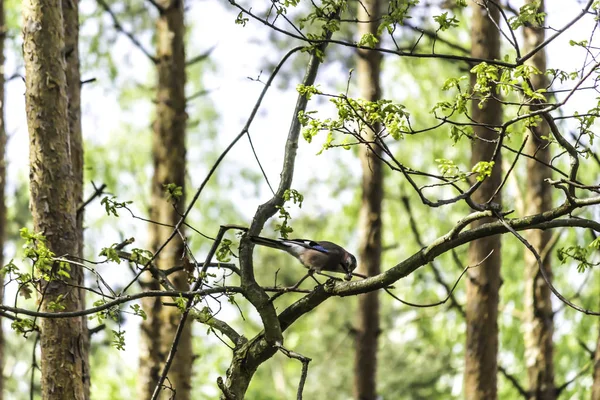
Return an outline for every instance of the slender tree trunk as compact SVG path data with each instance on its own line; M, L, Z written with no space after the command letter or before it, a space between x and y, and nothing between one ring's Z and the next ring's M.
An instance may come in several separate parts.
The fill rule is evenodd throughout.
M77 208L83 203L83 143L81 123L80 91L81 87L79 53L79 19L78 6L79 0L62 0L62 5L65 35L66 80L67 84L68 108L71 160L73 175L73 189L74 201ZM90 399L89 338L86 315L82 319L82 346L83 369L82 374L85 398ZM77 257L83 258L84 239L83 234L83 221L84 213L82 209L76 216L77 250ZM85 290L80 288L80 298L83 306L85 306ZM84 273L78 275L80 280L77 285L84 286Z
M6 159L6 150L7 138L5 128L4 108L5 96L4 90L5 80L3 71L5 62L4 49L4 42L6 34L4 5L4 1L0 0L0 68L2 72L0 72L0 267L4 267L4 254L3 254L6 238L6 225L7 221L5 195L6 171L7 164ZM0 400L3 400L4 382L4 376L2 372L4 365L4 348L5 346L4 333L2 326L2 320L0 317ZM4 276L0 275L0 301L3 300L4 292Z
M362 197L359 221L360 238L359 247L360 270L369 277L379 274L381 270L381 235L382 225L381 214L383 194L383 171L380 159L381 153L380 149L374 148L378 155L365 146L360 146L359 153L362 169ZM358 400L375 400L377 396L376 374L377 369L378 336L380 332L378 291L359 295L356 334L356 349L354 371L354 397ZM360 51L357 58L357 75L361 97L369 101L377 101L381 98L380 75L381 54L374 51ZM372 22L359 24L359 36L370 33L377 36L377 28L379 24L380 0L365 0L358 8L359 20ZM363 134L366 141L376 140L375 132L367 128Z
M151 212L151 220L174 225L183 211L184 203L184 194L175 204L176 210L171 202L167 201L164 185L173 183L184 189L186 159L185 132L187 115L185 94L184 90L186 81L184 39L185 30L183 1L177 0L157 1L166 10L157 21L157 39L158 78L156 120L154 124L153 145L154 174L152 183ZM175 331L180 319L180 312L176 307L164 307L160 298L144 300L143 304L149 318L142 324L142 357L140 362L141 376L140 399L150 398L162 367L173 341ZM176 356L168 376L170 382L175 390L177 400L186 400L190 398L192 357L191 330L188 324L178 345ZM167 269L181 263L184 252L184 243L177 235L161 253L157 261L158 268ZM153 224L149 226L151 248L155 250L170 236L172 228ZM182 271L169 276L172 282L179 290L189 290L186 273ZM159 284L156 280L146 281L150 289L160 289ZM172 394L165 391L166 397Z
M556 399L553 362L553 314L550 289L541 275L536 259L531 252L525 251L525 314L524 318L525 352L525 359L528 375L530 399L541 400L551 400ZM534 160L527 159L527 172L526 211L528 215L541 213L548 210L552 207L551 191L545 180L551 178L551 169ZM535 154L537 159L549 164L551 155L548 141L543 137L548 137L549 131L546 122L540 122L538 126L530 128L529 138L526 148L526 154ZM546 88L549 83L545 73L546 59L545 50L537 52L527 63L536 67L543 74L532 76L531 83L534 89ZM540 27L530 26L523 29L524 37L523 52L529 52L545 40L545 30ZM527 232L527 239L538 252L543 253L550 241L552 233L549 231L533 230ZM552 276L550 256L543 256L543 264L548 276ZM540 13L544 8L543 0L540 4ZM530 4L533 0L526 0Z
M600 400L600 330L599 328L596 347L594 355L593 381L592 388L592 393L591 400Z
M500 235L471 242L469 249L469 264L473 265L482 261L493 251L491 255L478 267L470 270L467 282L466 323L467 331L464 380L465 384L465 398L469 400L493 400L497 398L497 372L498 328L497 321L499 294L501 257L500 252ZM499 33L492 19L498 23L499 15L497 7L484 0L480 2L470 2L472 10L472 57L488 59L499 59ZM489 141L498 139L498 135L495 131L482 126L473 126L475 139L472 144L472 164L482 161L489 161L492 156L495 143ZM489 99L483 108L479 108L479 102L476 98L472 103L471 114L474 122L497 125L501 123L501 107L498 101ZM501 160L497 159L491 175L485 180L480 188L472 197L475 202L482 203L486 202L501 182ZM477 226L491 221L482 218L472 225ZM475 84L475 77L471 76L471 84ZM493 200L499 204L501 198L497 197Z
M64 56L65 52L64 30L61 4L60 0L24 0L23 5L23 48L26 77L26 108L30 142L30 171L31 209L35 231L45 235L49 249L59 255L73 255L78 253L78 234L76 226L76 205L73 190L73 178L69 145L69 127L67 85ZM58 319L42 319L40 323L41 367L42 398L47 399L72 399L79 400L84 398L83 369L83 331L81 318L62 318ZM49 313L49 302L59 301L67 312L82 309L80 291L70 286L81 282L81 267L71 265L69 278L54 279L40 283L41 310ZM55 264L53 269L61 268Z

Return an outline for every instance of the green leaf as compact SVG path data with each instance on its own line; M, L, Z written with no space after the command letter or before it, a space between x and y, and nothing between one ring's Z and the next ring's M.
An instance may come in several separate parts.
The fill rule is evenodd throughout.
M472 167L472 172L476 173L476 178L478 181L482 181L486 178L490 176L491 176L492 170L495 163L494 161L489 162L481 161L480 161Z
M375 48L377 43L379 42L379 39L374 35L370 33L365 33L361 38L358 43L358 46L362 46L371 48Z

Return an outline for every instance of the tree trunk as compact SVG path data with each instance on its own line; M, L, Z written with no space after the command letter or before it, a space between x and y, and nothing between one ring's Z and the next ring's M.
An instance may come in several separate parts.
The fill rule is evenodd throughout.
M47 239L47 245L56 255L73 255L78 253L78 234L76 226L76 205L73 190L73 178L69 145L69 126L67 88L64 55L65 50L64 29L60 0L24 0L23 5L23 48L26 78L26 109L30 142L30 204L33 220L34 230L45 235ZM58 319L42 319L40 323L41 367L42 398L47 399L72 399L79 400L84 398L83 371L83 335L81 318L62 318ZM40 289L41 311L50 312L49 304L57 301L64 306L64 311L74 311L82 308L80 292L72 287L81 281L82 268L71 264L68 278L53 279L49 281L41 280ZM56 263L52 266L54 272L62 267Z
M382 226L381 213L383 194L383 174L382 163L378 157L382 152L376 146L372 147L380 154L376 154L366 146L360 146L359 153L362 169L362 198L359 222L360 235L359 248L360 271L370 277L379 274L381 270L381 232ZM356 350L354 372L354 395L356 400L373 400L377 399L376 380L378 340L379 330L379 307L378 290L358 296L358 318L356 330ZM362 98L369 101L377 101L381 98L380 81L380 72L381 54L375 51L359 51L357 59L357 72L359 89ZM359 37L369 33L376 35L379 22L380 0L365 0L358 8L358 20L372 22L359 24ZM375 132L367 128L363 134L366 141L370 142L376 139Z
M79 53L79 19L78 6L79 0L62 0L62 6L64 23L65 37L66 76L67 86L68 108L71 160L73 176L73 189L74 201L77 208L83 204L83 143L81 123L80 91L81 87ZM85 398L90 399L89 338L87 326L87 316L82 316L82 337L83 345L82 349L83 369L82 373ZM83 221L84 213L82 209L76 216L77 250L77 257L83 258L84 239L83 234ZM85 290L80 288L80 296L82 307L85 306ZM80 280L77 285L84 286L84 273L78 276Z
M4 266L4 250L6 238L6 225L7 221L5 195L6 171L7 164L6 159L6 150L7 138L5 128L4 108L5 96L4 90L5 80L3 71L5 62L4 49L4 44L6 33L4 5L4 1L0 0L0 67L2 72L0 72L0 268ZM2 326L2 318L0 318L0 400L3 400L4 382L4 376L2 372L4 365L4 332ZM0 300L3 300L4 294L4 276L0 274Z
M594 355L593 381L592 388L592 393L591 400L600 400L600 331L599 329L596 347Z
M524 318L525 358L528 376L530 399L541 400L550 400L557 399L554 384L553 351L553 314L550 289L541 275L535 256L531 252L525 251L525 314ZM526 215L542 213L552 207L551 190L545 180L551 178L551 169L533 159L527 159ZM551 155L548 141L542 138L549 135L548 124L541 122L535 127L531 127L525 150L527 154L535 154L537 159L549 165ZM524 38L523 52L529 52L545 40L545 30L539 27L529 26L523 28ZM539 253L543 253L551 239L551 231L533 230L527 232L526 238ZM546 69L546 59L545 50L536 53L527 63L534 66L544 73ZM534 90L547 87L549 83L546 75L532 75L531 82ZM543 266L548 276L552 276L550 256L543 256ZM542 0L539 11L543 11L544 5ZM530 4L532 0L526 0Z
M466 340L464 381L465 387L465 398L469 400L483 399L492 400L497 399L497 372L498 328L497 321L500 279L501 248L500 235L471 242L469 249L469 265L474 265L480 262L493 252L482 264L468 272L467 289L466 318L467 336ZM499 33L492 19L498 23L499 13L496 6L483 2L472 2L472 57L488 59L499 59ZM473 126L474 137L472 144L472 164L482 161L490 161L492 156L495 143L487 141L499 139L497 132L482 126ZM474 122L497 125L501 123L501 105L492 98L487 101L484 107L480 109L478 99L473 99L471 111ZM497 158L491 175L471 197L477 204L487 202L501 182L501 160ZM489 219L481 219L473 223L473 228L489 221ZM471 85L475 85L475 77L471 76ZM499 195L493 202L500 203Z
M187 115L185 94L184 90L186 81L184 39L185 28L183 2L178 0L166 0L157 2L166 10L157 21L157 42L158 78L156 118L153 135L153 151L154 173L152 184L150 217L154 221L175 225L184 209L184 194L175 203L176 210L171 202L167 201L164 185L172 183L184 189L186 159L185 132ZM164 362L172 344L176 328L180 320L180 311L175 307L164 307L160 298L150 298L143 301L144 309L149 317L142 324L141 380L140 399L150 399ZM186 400L190 398L192 360L191 327L187 324L177 348L177 352L168 376L170 382L176 392L176 400ZM161 253L157 261L157 267L167 270L177 264L181 265L184 252L184 244L178 234ZM172 231L172 227L150 224L150 247L155 251L166 241ZM189 290L186 273L182 271L169 276L171 280L179 290ZM158 290L160 287L158 282L147 275L146 282L148 289ZM166 397L172 394L165 390Z

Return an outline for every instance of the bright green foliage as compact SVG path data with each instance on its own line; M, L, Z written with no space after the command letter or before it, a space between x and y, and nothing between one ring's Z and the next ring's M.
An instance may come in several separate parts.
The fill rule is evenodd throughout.
M118 252L115 247L116 245L117 247L117 243L113 243L110 247L106 248L102 248L101 252L97 255L106 257L108 261L115 262L120 265L121 260L120 255L119 257Z
M184 312L186 309L187 303L187 299L181 296L180 296L175 299L175 304L178 309L180 312Z
M164 184L163 186L165 190L165 192L167 196L167 201L168 201L174 204L178 202L179 201L183 194L183 188L173 183L168 183L170 184Z
M90 320L96 318L100 324L104 322L105 319L110 319L114 321L118 321L119 315L119 310L118 306L114 306L107 309L101 311L89 317ZM92 303L94 307L98 307L102 306L108 302L104 299L100 299Z
M245 27L247 22L249 21L249 18L245 17L243 12L240 12L237 16L235 20L235 24L244 26Z
M146 265L150 260L153 256L153 253L150 251L145 249L133 248L131 251L131 255L130 260L138 265Z
M125 350L125 331L123 330L112 330L113 336L112 340L111 345L118 350L123 351Z
M288 238L288 235L293 232L293 228L289 225L289 221L292 217L288 210L285 206L285 203L289 202L290 200L300 208L301 208L304 197L301 193L294 189L290 189L285 191L283 196L284 204L281 206L275 206L278 210L278 218L283 221L275 226L275 230L279 232L282 238Z
M441 31L445 31L451 28L458 27L459 23L458 19L454 16L452 16L448 17L448 12L445 12L440 15L436 16L433 17L434 21L439 24L439 26L438 30Z
M59 278L70 278L70 272L71 268L68 262L61 261L57 261L53 252L47 247L45 236L39 233L32 232L25 228L21 228L20 235L25 241L23 248L24 257L29 258L33 263L34 271L39 274L39 278L48 281Z
M403 25L405 20L411 18L409 14L411 8L418 4L420 0L391 0L389 6L389 12L382 15L382 21L378 28L378 35L382 34L385 29L388 33L392 33L395 29L397 25Z
M55 312L59 311L63 311L65 309L64 302L64 295L60 293L54 301L50 301L47 306L50 311L55 311Z
M321 94L321 90L320 92L316 87L312 86L307 86L300 84L298 84L296 88L297 92L302 95L308 100L310 100L314 94ZM303 111L300 111L301 115L303 115Z
M587 269L592 267L598 265L598 263L593 263L588 260L592 244L597 241L597 239L588 247L584 247L577 245L570 246L558 249L557 254L558 259L562 264L566 264L568 262L573 261L577 263L577 268L578 272L582 273Z
M20 319L14 320L11 324L11 328L16 332L23 335L26 338L28 333L38 330L33 319L25 318L27 319Z
M493 167L495 163L494 161L490 162L480 161L472 167L472 173L473 171L476 175L476 179L479 181L483 181L483 180L491 175Z
M359 138L362 132L367 128L372 129L377 125L382 125L385 129L385 133L382 137L389 135L396 140L402 140L406 133L410 133L409 122L410 114L404 105L395 103L390 100L380 100L373 102L362 99L354 99L341 94L330 99L337 109L337 119L329 118L322 120L315 118L316 111L301 112L297 117L304 128L302 134L306 141L310 143L314 137L322 131L327 131L327 138L319 155L324 150L339 146L335 140L336 134L349 135ZM341 146L346 147L349 143L345 141Z
M465 180L468 175L460 170L459 167L454 164L454 161L446 159L437 159L434 161L438 164L438 168L444 177L454 179Z
M216 253L216 257L219 262L228 262L231 260L231 256L234 255L231 249L232 243L232 241L228 239L225 238L221 240L219 247Z
M133 201L129 201L121 202L116 201L116 196L105 196L101 201L101 203L105 208L107 215L112 215L116 217L120 217L117 211L119 209L127 209L129 205L133 203Z
M368 33L363 35L357 44L359 45L357 46L362 46L371 48L375 48L377 43L379 42L379 41L376 36L370 33Z
M147 318L147 315L145 311L143 310L139 304L132 304L134 305L130 305L130 307L134 315L139 316L144 320L148 319Z
M520 7L518 15L509 18L508 22L510 26L513 30L518 28L522 26L528 26L533 25L535 26L542 25L547 13L542 12L538 12L540 5L540 0L536 0L526 4Z

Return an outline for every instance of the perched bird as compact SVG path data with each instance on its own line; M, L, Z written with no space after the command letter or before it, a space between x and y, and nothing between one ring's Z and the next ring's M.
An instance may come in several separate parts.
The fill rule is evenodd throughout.
M255 236L251 236L250 239L255 244L282 250L294 256L307 268L312 271L320 272L325 271L334 272L338 272L346 274L345 280L350 280L353 272L357 265L355 256L348 252L340 246L334 243L327 241L315 241L300 239L272 239Z

